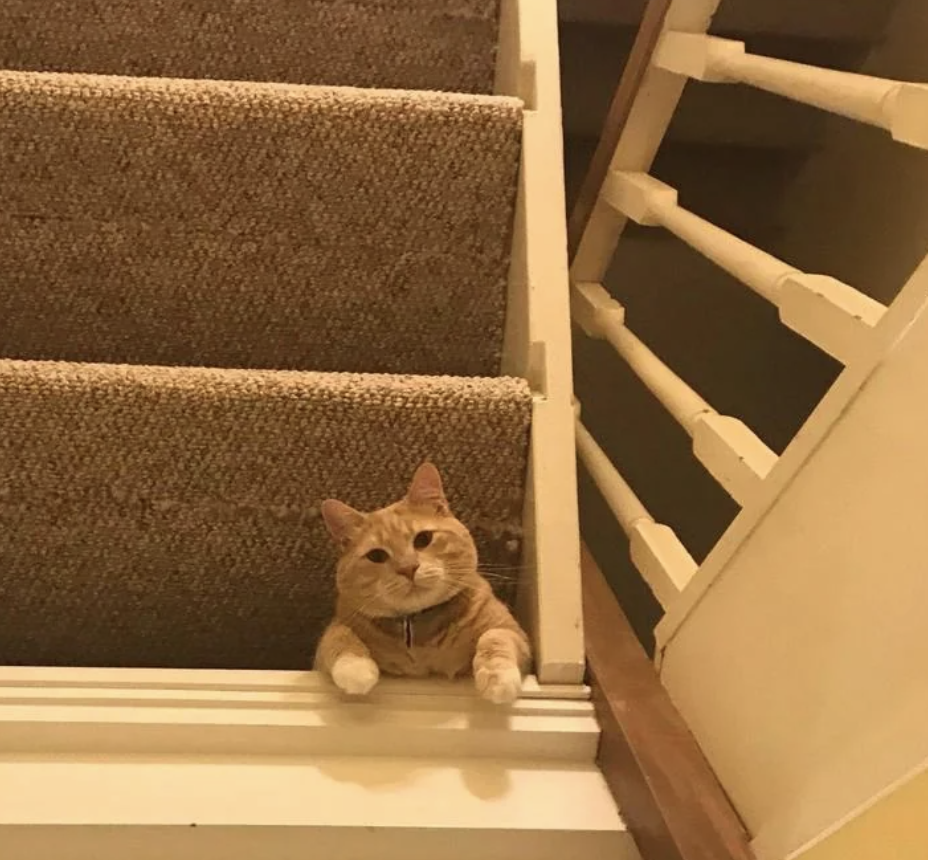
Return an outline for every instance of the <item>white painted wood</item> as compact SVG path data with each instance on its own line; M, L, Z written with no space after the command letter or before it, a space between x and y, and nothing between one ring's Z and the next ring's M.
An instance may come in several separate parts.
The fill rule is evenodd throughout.
M521 162L509 278L507 316L502 372L527 378L536 393L524 520L524 566L520 586L519 616L532 632L537 675L546 683L582 683L584 668L579 539L572 405L572 379L557 21L556 0L503 0L501 5L500 44L497 60L496 92L521 97L525 103Z
M704 564L680 602L698 598L687 610L675 606L658 630L663 680L753 835L759 857L774 860L811 841L928 758L928 689L925 672L928 649L925 509L928 505L928 402L921 394L928 385L928 263L926 259L875 329L875 349L845 371L782 459L750 511L745 510Z
M686 78L666 71L652 64L645 74L610 165L612 170L648 172L663 139L683 91ZM570 274L573 283L603 282L625 224L625 219L601 199L595 206L571 264ZM665 19L665 30L705 33L721 0L673 0Z
M726 491L743 507L753 499L777 460L777 455L771 450L739 419L711 412L700 414L692 431L694 454Z
M618 323L617 317L603 316L600 321L602 337L609 342L640 379L674 418L692 436L700 416L713 411L711 406L676 374L625 325Z
M239 671L4 667L0 671L0 843L4 860L110 860L174 857L178 860L257 860L305 857L307 850L331 858L460 858L466 860L520 856L559 859L567 850L582 850L594 857L640 860L594 761L599 735L587 687L550 687L526 678L525 695L510 709L493 708L475 696L470 683L385 679L365 701L343 698L320 673Z
M583 424L578 421L576 432L578 453L580 458L613 514L629 538L631 559L658 601L665 607L675 600L697 570L696 563L674 533L668 526L656 523L646 508Z
M601 199L626 217L643 226L663 226L668 212L679 208L677 190L645 173L637 172L609 170L601 191Z
M839 280L826 276L803 273L786 263L679 206L675 189L646 174L612 171L603 186L602 199L625 216L642 225L663 227L751 289L778 307L781 322L838 360L846 363L859 355L886 307Z
M739 504L745 505L778 458L743 422L732 417L718 415L707 402L654 354L624 323L624 309L598 284L579 284L572 288L572 307L578 315L581 326L588 335L607 340L673 417L693 438L695 456ZM609 461L601 462L589 444L593 439L578 439L578 445L586 447L602 469ZM630 200L629 207L642 217L648 217L652 209L639 209L635 200Z
M5 688L41 688L44 693L75 688L114 689L133 696L146 690L191 691L217 691L223 695L234 692L258 694L285 693L290 697L332 693L334 689L332 683L321 673L312 671L226 670L182 669L31 667L1 666L0 671L0 702ZM420 679L402 679L382 678L367 700L375 703L387 698L418 696L473 699L473 692L466 681L448 681L438 678ZM590 689L582 685L540 684L535 676L527 676L524 681L520 699L588 700Z
M928 85L921 83L902 83L889 98L886 110L888 114L888 127L895 140L923 149L928 148Z
M523 569L519 594L519 615L532 635L536 673L543 684L582 684L585 670L579 561L579 514L577 504L573 403L536 397L533 406L533 420L527 483L523 544ZM565 445L570 456L565 457Z
M840 115L888 130L895 140L921 148L928 148L928 86L833 70L746 53L743 42L693 33L667 31L655 55L655 65L676 74L705 82L724 83L744 83Z
M46 755L28 760L0 757L0 841L4 860L268 860L304 860L309 857L345 860L504 860L515 857L557 860L576 852L594 860L640 860L599 771L592 764L572 766L451 758L439 761L398 758L261 756L248 760L212 756L144 759L127 756L104 762L88 758L60 760Z
M866 348L866 344L876 326L886 312L885 306L839 280L826 276L795 272L786 276L780 284L777 296L777 304L781 321L792 330L805 337L831 356L846 364L858 358Z
M756 292L774 303L780 282L796 269L679 206L675 189L646 174L614 171L610 173L603 187L603 199L636 222L646 226L662 226Z
M540 698L544 691L533 678L526 683L528 695L509 709L494 708L477 698L469 681L436 683L387 680L369 697L358 700L343 696L319 673L263 673L51 669L5 669L0 672L0 751L29 755L51 753L105 756L123 753L189 755L339 755L454 756L590 762L595 758L599 732L589 700ZM268 675L250 684L243 675Z
M928 158L919 150L891 146L883 135L860 129L850 131L845 119L824 112L802 111L803 115L821 116L824 120L818 142L786 190L781 211L788 214L779 244L788 259L816 259L821 270L841 275L884 304L892 300L923 257L928 227ZM896 0L885 7L892 17L884 36L874 43L860 69L861 73L900 80L922 80L928 73L925 48L928 37L928 22L924 0ZM692 91L712 95L713 87L692 87ZM785 100L773 100L788 108L794 106ZM737 87L733 92L750 92L748 88Z
M552 398L569 397L572 390L567 267L559 61L557 35L556 0L503 0L501 6L500 37L495 88L498 94L520 97L524 102L522 151L509 279L509 301L507 309L507 336L504 346L503 373L528 377L534 389ZM542 343L546 361L534 364L532 350Z
M665 608L674 601L696 573L698 566L670 526L649 520L639 520L630 534L630 556L634 565L651 588L659 602Z
M580 327L587 336L597 339L604 339L608 328L625 327L625 308L609 294L600 283L577 283L572 286L570 307L572 320Z
M654 630L658 653L669 643L683 622L705 595L778 498L782 494L854 399L897 340L901 337L928 299L928 257L926 257L885 313L860 357L843 371L778 460L753 503L741 511L701 565L697 574L676 604L667 611Z
M652 519L649 512L582 422L578 421L576 430L578 454L585 467L621 526L626 535L631 536L638 522Z

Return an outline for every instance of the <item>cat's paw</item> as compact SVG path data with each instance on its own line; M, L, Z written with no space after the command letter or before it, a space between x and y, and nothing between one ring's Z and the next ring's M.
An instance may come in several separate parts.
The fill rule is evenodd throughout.
M508 663L491 667L481 667L476 669L474 677L477 691L483 698L495 704L511 704L519 697L522 687L522 674L516 665Z
M368 694L378 682L380 674L377 664L368 657L346 654L338 658L333 665L331 675L334 682L342 691L350 695L362 696Z

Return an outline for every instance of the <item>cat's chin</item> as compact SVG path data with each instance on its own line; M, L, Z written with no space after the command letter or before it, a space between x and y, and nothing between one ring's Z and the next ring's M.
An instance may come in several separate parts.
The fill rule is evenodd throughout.
M443 583L432 583L424 585L413 585L408 593L400 597L396 597L391 601L394 612L400 615L410 615L444 603L453 598L457 593L454 589L450 589Z

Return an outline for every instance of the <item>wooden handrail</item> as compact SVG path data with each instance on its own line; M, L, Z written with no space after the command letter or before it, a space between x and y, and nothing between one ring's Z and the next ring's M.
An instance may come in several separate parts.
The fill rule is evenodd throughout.
M642 853L649 860L754 860L747 834L689 729L675 708L597 564L584 545L582 552L582 571L586 644L590 681L602 732L597 762Z
M630 114L634 101L658 44L667 12L673 0L648 0L632 49L607 113L599 140L568 222L568 243L571 259L576 251L605 179L613 156Z

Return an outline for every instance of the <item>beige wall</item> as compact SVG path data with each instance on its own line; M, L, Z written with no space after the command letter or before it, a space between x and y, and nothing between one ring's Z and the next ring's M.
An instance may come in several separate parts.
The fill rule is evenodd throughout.
M829 836L797 855L796 860L924 860L928 855L928 827L924 826L928 805L928 769L884 796L858 816L853 818Z
M925 390L928 378L928 322L923 314L835 424L831 432L744 543L666 649L662 677L751 830L759 857L779 860L837 829L806 856L818 860L895 860L928 856L928 780L923 776L858 819L855 815L928 756L928 712L925 551L923 522L928 502ZM774 247L779 255L807 270L831 273L889 303L928 251L928 153L895 144L884 132L830 117L820 143L784 196L784 232ZM861 71L873 75L928 81L928 5L921 0L901 0L883 42L875 48ZM928 269L922 269L915 293L928 297Z
M928 400L922 394L928 386L928 262L924 263L886 319L882 341L891 347L868 378L865 364L849 372L822 405L815 426L801 444L808 459L797 468L786 461L784 483L665 648L661 678L751 832L759 860L780 860L830 829L928 759L928 627L926 623L928 532L924 527L928 498ZM773 488L783 472L770 478Z

